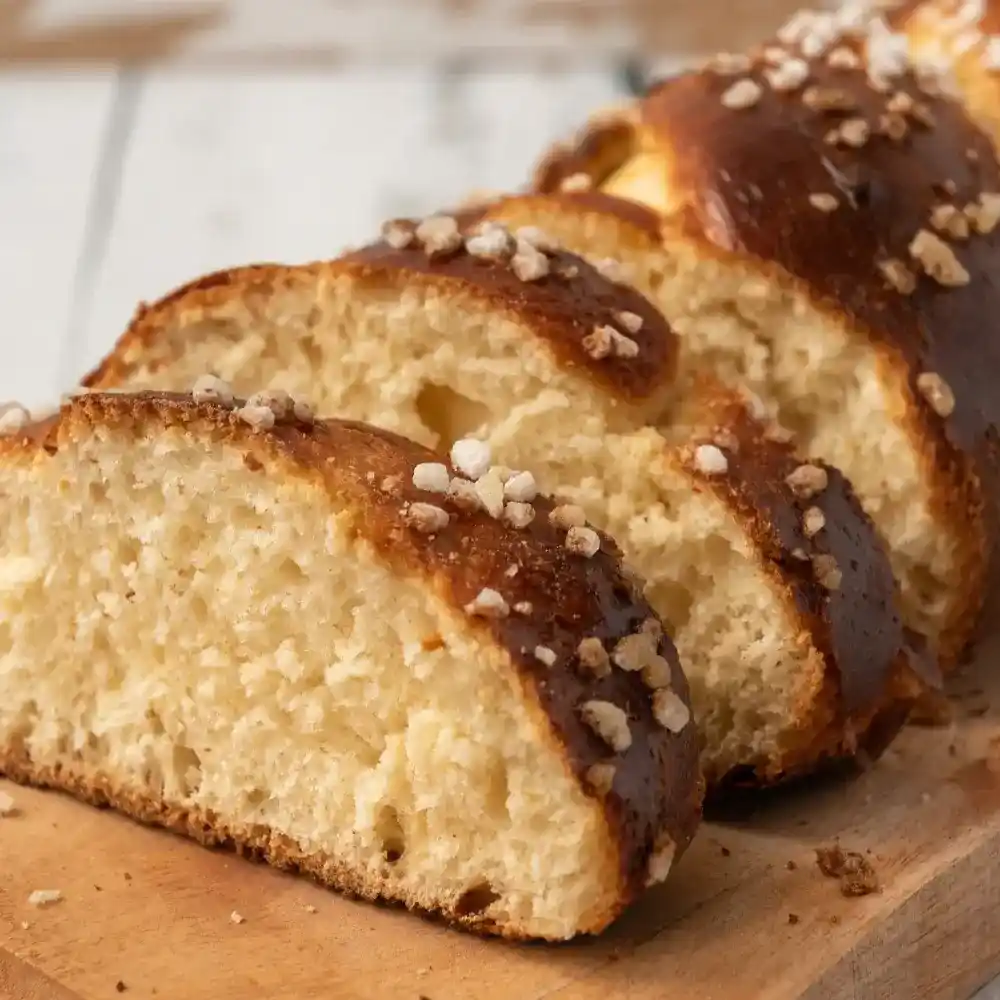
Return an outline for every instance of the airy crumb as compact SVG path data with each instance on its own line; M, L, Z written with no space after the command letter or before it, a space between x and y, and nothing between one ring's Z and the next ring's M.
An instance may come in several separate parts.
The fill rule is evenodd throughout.
M888 284L898 292L905 295L911 295L917 288L917 278L904 262L895 258L890 258L879 262L878 267Z
M839 202L835 195L827 193L815 193L809 195L809 201L812 206L820 211L827 213L835 211L839 207Z
M193 398L196 403L214 402L230 407L234 401L234 394L230 384L221 379L209 373L198 378L194 385L192 392Z
M549 514L550 523L555 527L564 530L576 527L583 527L586 523L586 518L584 510L576 504L564 504L556 507Z
M417 502L408 505L405 511L406 521L416 530L425 534L434 534L446 528L449 522L449 514L444 510L431 504Z
M827 554L818 554L811 558L814 574L817 582L827 590L834 591L840 588L842 580L842 573L834 556Z
M593 181L591 177L585 173L579 172L566 177L559 184L560 191L567 193L572 193L588 191L593 188Z
M475 482L474 489L482 507L491 517L498 519L504 514L504 484L501 479L496 468L491 468Z
M516 276L523 282L533 282L547 277L550 272L550 263L545 254L526 243L521 243L511 260L511 266Z
M662 727L675 734L679 734L687 725L690 721L691 715L689 708L674 692L667 688L654 690L652 697L652 704L653 714L656 720Z
M275 414L269 406L263 405L253 405L248 402L235 411L238 418L256 430L260 431L272 429L276 422Z
M593 557L600 549L601 543L600 538L596 531L588 527L570 527L567 533L564 545L570 552L588 558Z
M505 260L513 253L514 242L509 232L503 227L494 223L487 223L480 227L477 233L467 238L465 244L467 252L472 256L484 259L499 260Z
M13 816L16 811L16 804L14 799L7 793L0 791L0 818Z
M0 435L16 433L24 428L30 421L30 414L28 410L19 404L10 404L0 410Z
M649 859L646 882L646 886L650 887L665 882L673 866L673 862L676 854L676 844L670 836L663 834L658 839Z
M431 216L420 223L416 228L415 233L416 237L423 245L425 252L430 255L450 253L460 248L464 243L456 220L449 216Z
M613 335L618 332L608 325L597 326L590 334L583 337L582 344L587 354L595 360L601 360L611 355L613 343Z
M618 324L625 329L628 333L635 334L642 330L644 322L643 318L638 314L628 311L620 311L615 314L615 319Z
M826 877L839 879L841 894L850 897L867 895L878 891L880 886L876 871L868 859L858 852L845 851L837 844L830 847L815 848L817 866Z
M446 498L458 509L467 513L474 513L483 509L474 483L465 479L454 477L450 482Z
M530 616L534 611L533 604L529 601L520 601L514 604L513 609L516 613L525 616Z
M509 606L500 593L490 588L483 588L474 599L465 606L466 613L476 616L488 618L506 618L509 614Z
M591 765L586 772L586 780L588 784L602 798L610 794L616 773L615 764L605 762Z
M396 220L390 220L383 224L381 232L385 242L394 249L401 250L406 248L412 244L415 238L414 227L410 224Z
M601 739L617 753L625 752L631 745L632 737L626 713L619 707L609 702L601 700L590 700L580 705L580 714L583 722Z
M28 898L29 905L36 907L43 907L55 904L63 900L63 895L61 890L53 889L39 889L31 892Z
M963 211L950 204L944 204L935 206L930 215L930 224L937 231L956 240L963 240L968 238L970 234L970 227L969 220Z
M229 918L231 923L238 925L245 923L246 918L241 914L237 911L233 910L231 913Z
M491 465L491 448L485 441L469 438L454 442L450 452L450 456L453 467L470 480L477 480L487 472Z
M930 230L921 229L910 243L909 250L911 256L919 263L926 274L944 287L960 287L969 283L970 275L958 259L951 247Z
M714 444L701 444L694 450L693 463L696 470L705 475L722 475L729 471L728 459L722 450Z
M547 666L551 667L557 662L557 654L551 648L541 645L537 645L534 650L534 655L537 660Z
M505 503L503 513L503 520L516 529L525 529L532 523L536 513L534 508L530 503L514 502Z
M916 382L918 390L935 412L942 417L948 417L954 412L956 401L954 394L947 382L939 375L933 372L924 372L917 377Z
M522 471L510 476L503 484L504 495L506 499L524 503L529 503L537 497L538 493L537 485L533 475L530 471Z
M450 477L447 467L441 463L420 463L413 469L412 482L414 487L425 492L442 493L447 493L450 485Z
M828 487L828 474L824 468L808 463L801 465L786 477L785 482L796 496L803 499L809 499Z
M611 671L611 660L600 639L595 637L589 637L582 640L578 645L577 652L580 664L584 671L599 678L608 676Z
M803 530L806 537L811 538L815 537L819 532L823 530L826 524L825 516L823 512L819 507L811 506L803 513Z
M720 99L724 107L735 110L741 110L751 108L759 102L763 92L761 86L751 79L743 79L733 84L725 90Z

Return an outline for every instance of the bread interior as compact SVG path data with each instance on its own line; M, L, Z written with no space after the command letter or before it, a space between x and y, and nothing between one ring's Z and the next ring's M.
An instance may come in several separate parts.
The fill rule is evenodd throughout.
M101 780L136 814L185 811L215 819L214 834L263 841L274 859L301 859L306 869L345 889L517 927L532 935L560 938L601 925L619 894L619 866L600 805L571 778L544 717L524 698L505 652L433 596L428 583L396 575L359 536L356 514L335 508L322 485L274 454L247 468L242 450L174 429L119 433L100 427L65 437L58 451L0 463L0 760L30 757L29 771L43 778L60 770L86 788Z
M747 387L759 397L768 413L796 433L802 454L820 457L844 471L889 547L892 567L901 588L901 607L908 624L949 648L948 632L964 591L956 535L943 529L935 513L920 454L900 421L909 392L894 367L870 348L863 333L849 334L845 319L822 312L778 278L769 278L736 257L707 256L685 239L669 240L667 252L644 248L613 219L593 213L541 210L537 201L515 202L497 213L512 225L537 224L573 251L590 258L618 258L625 262L629 279L662 310L682 339L681 371L706 370L727 383ZM662 210L664 165L643 153L617 173L612 191Z
M711 776L743 763L772 769L809 723L801 711L818 690L824 668L814 647L800 641L796 608L759 562L760 556L723 503L707 491L695 493L668 440L653 428L639 429L612 397L557 365L535 335L503 316L484 312L482 304L419 287L397 292L344 282L302 288L297 296L280 292L257 303L253 314L238 300L196 323L166 328L150 346L144 365L129 384L160 388L184 388L209 369L246 393L268 383L311 398L322 412L379 423L428 444L445 444L472 432L492 442L495 461L534 473L543 490L581 505L590 521L616 538L631 564L647 579L649 600L669 624L691 684L695 711L706 736L705 766ZM671 434L683 440L687 429L675 427Z

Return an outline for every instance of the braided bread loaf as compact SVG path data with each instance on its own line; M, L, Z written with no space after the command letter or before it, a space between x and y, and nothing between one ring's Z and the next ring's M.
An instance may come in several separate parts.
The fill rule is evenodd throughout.
M1000 169L988 139L927 69L910 66L887 28L849 11L847 16L800 16L772 44L751 55L719 57L706 69L664 82L632 110L591 124L571 148L558 147L540 165L535 184L543 193L590 187L644 204L658 215L662 257L655 300L695 355L725 377L748 381L797 438L804 454L821 456L845 472L889 545L907 622L934 642L945 665L953 664L969 641L997 552L995 495L1000 333L993 272L1000 243Z
M902 668L904 643L887 559L847 482L830 466L804 464L730 393L716 386L677 397L677 340L648 300L526 229L516 238L497 225L463 236L450 216L390 224L383 241L329 264L293 267L263 266L209 276L144 309L88 384L92 387L177 388L207 369L245 389L250 381L310 395L323 411L375 422L432 445L478 434L508 470L490 474L482 467L471 501L515 523L526 516L520 501L538 487L564 500L561 516L571 526L588 519L617 539L632 566L645 578L647 598L673 629L706 743L703 762L710 783L736 778L766 782L812 769L822 758L849 753L887 703ZM512 471L532 469L538 483Z
M361 424L319 421L278 394L235 404L225 388L209 382L199 396L99 394L72 399L55 418L20 429L7 413L0 442L4 646L0 714L0 774L57 788L213 844L230 845L354 894L438 912L465 926L515 937L563 938L604 928L647 883L660 882L691 839L700 811L697 739L674 646L620 571L613 542L586 528L587 552L573 552L551 502L533 497L517 527L429 489L425 480L450 476L444 459L411 442ZM642 672L617 667L620 650L644 659Z

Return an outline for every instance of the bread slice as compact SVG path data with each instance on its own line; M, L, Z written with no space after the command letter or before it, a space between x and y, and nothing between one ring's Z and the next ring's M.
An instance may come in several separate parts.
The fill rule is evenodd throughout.
M244 404L208 387L201 395L96 394L74 399L51 421L8 432L0 441L2 628L0 649L0 774L60 789L209 843L230 846L358 896L440 913L458 925L508 936L559 939L602 930L649 883L660 882L689 843L699 818L701 782L686 683L672 643L620 570L613 542L585 528L590 550L573 552L548 500L523 501L534 516L516 528L427 487L447 466L436 454L392 434L357 423L313 420L274 394ZM615 665L618 648L643 652L647 669L634 673Z
M681 650L706 744L702 764L713 787L733 779L767 782L812 769L823 759L853 752L871 720L892 699L904 647L890 570L872 528L843 478L828 467L804 465L730 393L717 388L676 400L676 338L647 300L564 251L541 249L494 226L439 250L432 234L457 231L441 218L422 224L392 223L384 241L332 263L298 268L254 268L208 277L145 309L89 383L94 386L181 387L206 368L244 389L248 378L312 397L320 409L383 424L435 445L474 435L490 446L495 460L514 470L531 469L540 488L563 499L567 524L588 519L616 538ZM501 516L505 491L516 503L517 488L489 476L478 488L480 502ZM668 432L661 418L669 403L673 421Z
M659 215L665 263L656 300L676 329L714 366L720 354L730 360L719 372L750 380L784 425L795 431L804 453L820 456L845 471L889 545L908 623L931 638L946 665L954 664L970 639L997 553L995 516L1000 320L994 275L1000 240L1000 169L988 141L957 102L940 95L926 68L918 75L875 27L866 39L823 18L799 21L758 54L717 58L710 68L663 83L630 112L590 129L570 152L558 149L541 164L535 183L542 192L587 186L642 203Z

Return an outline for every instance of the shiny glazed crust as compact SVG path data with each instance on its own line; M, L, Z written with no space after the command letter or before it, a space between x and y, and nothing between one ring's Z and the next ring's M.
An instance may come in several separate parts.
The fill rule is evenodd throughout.
M448 460L399 436L360 423L280 419L270 431L252 428L233 408L217 403L196 403L187 394L137 393L75 396L55 417L0 439L0 462L42 462L66 443L106 429L127 438L179 428L193 438L242 451L248 468L280 470L288 479L317 487L319 517L349 510L357 532L399 576L423 578L430 593L452 605L483 644L493 644L506 652L521 692L550 734L551 746L564 758L568 773L602 809L611 843L608 856L618 858L620 892L615 910L603 915L601 927L612 921L645 887L651 854L665 835L677 845L677 857L688 846L699 820L702 793L696 727L690 721L677 735L664 729L652 715L651 693L639 675L615 668L603 679L580 667L577 649L583 638L598 636L609 649L655 616L622 573L618 549L605 535L593 559L574 554L565 547L566 532L549 523L552 502L539 497L534 503L537 515L527 528L517 530L481 512L468 512L441 497L451 522L434 535L415 530L403 515L407 504L427 501L428 494L411 485L417 463ZM351 894L409 904L363 873L346 869L325 857L309 855L266 828L233 829L214 816L200 815L113 785L106 776L37 769L21 746L0 747L0 773L24 782L60 788L96 805L110 805L140 820L165 826L206 843L231 847L284 868L301 869L326 884ZM616 768L611 792L602 798L587 783L588 768L609 761L609 748L580 720L579 705L593 699L608 701L626 710L633 739L627 751L611 756ZM473 617L464 610L485 587L498 591L510 605L530 601L532 612L500 618ZM688 689L672 642L663 634L657 650L672 666L672 690L688 705ZM480 917L442 912L449 920L492 933L521 937L518 927L491 926ZM557 657L550 666L532 655L538 645L549 648Z
M668 236L694 241L705 255L735 254L754 262L765 274L778 268L815 303L876 350L885 371L906 386L900 418L921 460L940 523L952 526L962 548L956 556L966 587L945 659L953 659L969 639L991 574L996 572L997 425L1000 420L1000 396L994 386L1000 367L1000 316L992 301L1000 233L994 228L958 239L936 228L931 215L946 205L962 212L1000 189L1000 170L989 141L956 101L940 95L933 81L906 72L878 90L872 85L857 43L842 39L834 45L857 56L857 69L831 65L830 49L807 61L808 79L793 91L777 91L768 80L773 68L765 53L755 56L749 73L731 74L709 69L664 82L618 123L601 122L587 128L571 153L549 155L534 178L540 190L553 190L573 172L591 173L597 184L616 168L608 150L659 150L672 211L665 220ZM964 283L941 282L922 271L909 246L922 229L940 238L969 277ZM752 80L760 94L746 107L730 107L726 94L741 80ZM927 379L941 380L954 397L954 409L934 403L922 388ZM871 134L860 146L834 139L834 132L850 120ZM902 280L914 289L902 292L882 271L891 261L903 264ZM818 209L809 198L828 194L837 201L834 210ZM882 133L897 128L902 117L906 133L896 139ZM889 112L891 106L911 106L906 112ZM632 129L628 143L619 133Z

